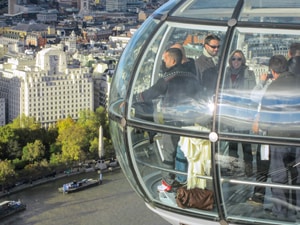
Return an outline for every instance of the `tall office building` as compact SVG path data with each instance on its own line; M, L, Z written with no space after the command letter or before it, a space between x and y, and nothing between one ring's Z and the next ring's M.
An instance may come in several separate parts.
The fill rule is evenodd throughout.
M8 122L10 122L18 116L24 113L26 116L35 117L45 128L60 119L70 116L74 119L78 119L80 111L85 109L94 110L93 80L88 68L83 68L67 65L67 57L65 52L60 47L46 48L37 53L35 63L30 66L29 62L24 63L22 58L15 59L11 58L0 70L0 85L7 85L2 90L8 90L7 99L8 97Z
M127 0L109 0L109 1L107 0L106 3L106 11L115 12L113 11L118 12L125 12L127 9Z
M80 7L80 12L79 12L81 15L88 14L90 10L90 1L88 0L81 0Z
M6 123L6 102L5 98L0 98L0 126L4 126Z
M8 0L8 14L14 14L15 12L14 7L15 9L15 4L17 4L17 0Z

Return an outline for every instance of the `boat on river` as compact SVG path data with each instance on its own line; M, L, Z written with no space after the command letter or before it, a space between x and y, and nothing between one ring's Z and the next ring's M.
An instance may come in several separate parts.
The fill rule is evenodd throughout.
M98 179L86 178L79 181L73 181L65 184L64 183L62 187L58 188L59 192L66 193L70 193L80 191L91 187L96 186L100 184L100 181Z
M1 219L8 216L18 212L22 211L26 209L26 204L22 203L19 199L19 201L9 200L7 200L0 203L0 219Z

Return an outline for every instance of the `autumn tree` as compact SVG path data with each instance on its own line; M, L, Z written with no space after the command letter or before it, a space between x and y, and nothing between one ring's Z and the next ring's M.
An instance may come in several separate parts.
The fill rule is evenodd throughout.
M22 159L25 160L29 161L32 163L36 161L38 161L42 160L45 153L45 147L41 141L39 140L37 140L33 142L35 143L29 143L23 148L23 152Z
M11 127L7 126L0 126L0 159L4 160L5 159L9 158L10 152L8 151L8 147L12 141L13 142L15 139L15 135L14 131Z
M10 161L6 160L2 160L1 162L0 160L0 184L1 182L3 189L5 185L9 180L9 179L15 175L14 169L13 166Z
M81 126L80 126L71 118L68 118L58 121L57 125L58 131L58 135L57 142L61 145L62 151L62 158L66 161L74 161L83 160L85 159L85 155L82 149L84 147L86 139L86 133L85 129Z
M24 114L22 114L13 120L13 121L10 125L11 128L16 129L23 128L27 128L31 130L34 130L42 128L40 123L36 121L35 117L29 117Z
M93 111L89 110L84 110L79 112L79 118L77 122L78 126L82 127L85 130L86 134L86 139L84 143L85 145L83 149L90 152L93 156L93 151L91 151L91 145L94 139L98 137L99 135L99 131L100 123L98 119L96 114Z
M107 132L108 128L107 113L104 107L101 106L97 108L95 112L90 110L85 110L80 112L80 115L78 120L77 123L84 128L87 134L87 140L89 145L84 149L88 149L90 157L94 158L98 157L99 141L99 129L101 125L103 129L103 134L105 146L105 150L110 148L109 147L109 143L105 141L106 137L109 136L109 132Z

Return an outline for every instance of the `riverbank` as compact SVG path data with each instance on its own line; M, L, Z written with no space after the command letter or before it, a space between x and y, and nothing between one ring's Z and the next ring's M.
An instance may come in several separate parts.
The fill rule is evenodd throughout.
M96 170L87 171L85 170L78 170L68 173L61 173L57 174L52 177L43 178L33 181L29 183L23 184L18 185L12 188L8 191L2 192L0 192L0 198L5 197L18 192L31 188L35 186L41 185L52 181L67 177L71 177L76 175L85 173L88 174L94 172L95 174ZM107 169L101 171L101 173L105 173L112 172L116 170L118 170L121 168L118 166L116 167L110 167Z

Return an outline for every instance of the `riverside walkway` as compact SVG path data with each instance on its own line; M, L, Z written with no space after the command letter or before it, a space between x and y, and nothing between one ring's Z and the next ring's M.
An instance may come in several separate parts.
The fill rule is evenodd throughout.
M43 178L30 182L19 185L16 186L8 190L9 191L0 192L0 198L22 191L26 189L32 188L32 187L40 185L57 180L62 178L69 177L80 174L85 173L90 173L94 172L95 174L95 170L94 170L87 172L83 169L80 169L80 170L68 173L64 173L64 172L56 174L55 176L46 178L47 177ZM109 169L103 170L102 171L103 175L105 173L112 172L116 170L118 170L121 168L118 166L116 167L110 167Z

